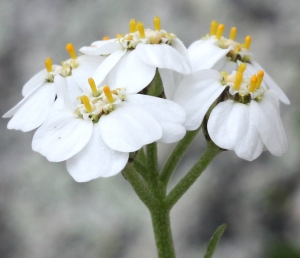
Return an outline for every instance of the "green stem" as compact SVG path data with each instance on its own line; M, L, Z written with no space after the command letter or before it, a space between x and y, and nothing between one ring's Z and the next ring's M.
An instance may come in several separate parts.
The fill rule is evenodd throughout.
M160 175L160 180L163 184L167 185L168 182L174 170L185 153L187 149L199 131L199 129L198 129L194 131L188 131L183 139L180 141L178 143L167 160L164 166Z
M125 177L129 182L138 196L146 206L150 209L155 206L155 205L157 201L153 195L149 190L147 186L144 181L135 170L132 163L128 163L124 169L123 168L123 173Z
M166 196L165 203L167 208L171 209L173 206L183 195L191 186L198 178L210 163L221 151L222 150L211 141L207 141L207 148L203 155L199 160L190 170L180 181L171 191L167 197Z
M170 219L169 210L166 209L162 206L158 206L157 208L150 211L151 215L154 232L156 244L158 255L159 258L175 258L175 254L172 236L170 223Z

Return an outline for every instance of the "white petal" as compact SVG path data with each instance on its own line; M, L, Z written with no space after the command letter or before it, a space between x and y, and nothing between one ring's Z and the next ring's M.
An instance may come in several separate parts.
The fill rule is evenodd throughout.
M226 74L230 74L234 71L237 71L238 67L238 64L235 62L227 60L226 56L222 58L213 66L213 69L220 71L224 71L228 73Z
M186 60L190 68L191 66L190 57L187 49L181 40L177 38L173 39L172 40L172 44L171 42L172 47L176 49Z
M159 68L158 70L163 84L164 92L166 96L167 99L173 99L174 94L179 84L183 77L183 74L167 69L163 69Z
M153 97L145 95L137 94L127 95L126 101L138 105L142 108L147 110L159 123L163 131L163 135L159 142L169 143L176 142L183 138L186 132L185 128L181 125L184 123L186 116L184 111L181 106L176 103L172 101L156 97Z
M162 137L162 130L160 125L152 115L145 110L141 108L137 105L133 105L132 103L122 102L116 109L107 115L102 116L99 121L100 130L103 141L111 148L118 151L127 152L131 152L135 151L139 149L145 145L156 141Z
M100 134L99 129L99 123L93 125L93 132L91 137L87 145L79 152L71 158L67 160L67 167L68 171L73 178L78 182L84 182L101 177L108 177L113 176L120 172L124 168L127 163L129 157L129 153L124 152L120 152L113 150L106 145L103 141Z
M201 70L197 72L190 75L185 76L174 95L174 101L182 106L186 112L187 116L185 124L184 124L187 130L196 130L201 124L204 117L212 103L221 95L225 88L221 83L222 76L219 72L212 70Z
M71 77L73 77L78 86L83 90L90 89L89 83L88 82L88 78L93 77L94 73L99 66L105 59L105 57L99 56L94 56L82 55L77 58L78 65L79 66L73 69L72 68L72 73Z
M151 66L140 60L139 56L135 50L127 52L119 62L111 71L108 77L108 85L112 88L126 88L127 93L136 93L147 87L154 77L155 73L155 67Z
M250 113L260 135L262 140L266 146L271 153L276 156L280 156L285 153L286 153L288 149L286 136L278 111L272 102L267 99L272 96L268 96L268 92L266 92L263 99L259 102L251 101L250 106Z
M87 144L91 137L93 127L93 123L89 120L85 120L78 118L70 112L64 111L55 112L53 111L46 121L35 133L33 138L32 145L33 150L39 152L43 155L50 161L54 162L58 162L66 160L73 156L81 150Z
M133 104L141 106L139 107L146 110L153 115L154 118L160 122L169 122L182 124L185 120L186 116L184 111L181 106L174 102L170 100L139 94L134 94L130 95L127 95L126 100L126 102L132 103Z
M188 49L188 51L191 59L192 71L197 71L203 69L210 69L221 59L226 56L226 54L231 50L227 49L224 49L220 48L214 44L214 41L210 40L201 40L194 42Z
M234 149L238 157L242 158L246 160L251 161L257 158L261 153L263 151L264 145L257 129L252 118L249 114L249 111L248 114L248 120L246 123L248 124L247 129L244 133L242 138L240 140L239 144L236 145ZM245 116L244 120L245 122L246 118Z
M168 143L172 143L177 142L182 139L185 135L186 134L186 130L185 127L180 124L163 122L160 122L160 125L162 129L163 133L162 139L161 137L158 141L159 142Z
M32 94L24 98L18 110L11 119L6 127L9 129L22 130L20 131L26 132L34 129L38 127L45 121L53 106L55 99L56 92L54 83L45 83L38 89Z
M89 55L106 55L111 54L114 52L122 49L121 45L113 39L113 40L102 41L98 41L91 44L91 46L86 46L79 49L80 52Z
M290 104L290 102L287 96L286 95L273 79L270 77L266 71L264 71L264 76L263 81L266 83L267 87L277 92L278 94L279 99L284 103L286 104ZM247 65L252 65L256 68L257 72L259 70L264 70L258 63L252 60L250 64Z
M13 116L23 105L31 95L35 94L36 91L41 87L48 84L53 84L51 83L44 82L37 85L29 92L26 95L20 102L8 111L2 116L4 118L8 118Z
M247 105L242 104L231 101L233 100L228 100L218 104L212 111L209 118L207 127L209 134L211 138L219 147L230 150L234 150L236 146L241 143L243 137L243 133L247 130L249 120L248 115L249 111Z
M45 82L45 78L47 74L48 73L46 69L43 69L43 70L34 75L23 87L22 91L22 95L25 96L34 88L38 85L40 85Z
M63 106L69 107L68 108L72 111L73 111L77 108L78 104L78 100L77 98L82 95L83 91L79 88L78 84L75 82L74 77L70 76L66 77L56 76L54 82L56 86L57 94L58 99L63 99Z
M190 74L191 70L187 60L174 48L166 44L156 44L152 45L148 44L137 44L136 50L141 60L146 63L152 66L160 68L165 68L169 69L185 74Z
M119 61L122 57L126 54L127 50L122 51L120 50L114 52L103 61L99 66L94 73L94 75L92 76L96 84L97 85L98 85L104 80L107 75L111 70Z

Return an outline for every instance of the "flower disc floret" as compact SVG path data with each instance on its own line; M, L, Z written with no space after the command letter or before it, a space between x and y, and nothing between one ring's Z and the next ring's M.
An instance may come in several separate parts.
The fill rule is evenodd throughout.
M139 43L148 44L166 44L171 45L172 41L172 39L176 38L175 34L171 33L166 32L168 31L162 30L158 31L156 30L146 29L144 30L144 34L142 37L140 32L138 31L126 34L124 37L118 38L115 40L118 42L122 45L123 49L127 49L131 50L136 48L136 47Z
M224 72L222 73L223 75L223 79L222 84L227 87L228 87L228 90L229 94L226 94L226 99L232 99L240 103L246 104L250 103L251 100L254 100L259 101L267 90L265 88L261 87L260 88L260 84L255 85L255 89L251 89L250 84L251 86L251 80L255 77L256 79L256 75L253 75L252 79L246 76L241 73L241 80L238 84L238 88L236 88L238 77L240 72L239 71L235 71L228 75Z
M85 94L79 98L81 101L74 113L80 118L87 120L92 120L93 123L97 123L102 115L106 115L110 113L115 110L116 106L117 105L124 101L126 97L124 89L117 88L119 89L110 90L106 84L105 86L98 89L97 88L98 94L91 92ZM105 92L105 89L109 91L110 95L108 96L109 93Z

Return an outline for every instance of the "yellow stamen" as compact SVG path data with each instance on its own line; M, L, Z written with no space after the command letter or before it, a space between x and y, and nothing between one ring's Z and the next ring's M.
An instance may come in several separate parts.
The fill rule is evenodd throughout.
M117 38L119 39L124 37L124 35L122 34L117 34L116 37Z
M49 58L46 58L45 62L45 66L48 73L52 72L52 62L51 58L47 57Z
M161 30L160 17L159 16L155 16L154 19L154 28L156 31L160 31Z
M244 46L248 51L250 49L251 41L251 39L252 41L251 36L246 36L245 39Z
M94 80L92 79L94 78L88 78L88 81L91 89L93 93L93 95L98 95L98 91Z
M136 30L136 20L135 19L131 19L130 22L129 29L130 33L134 33Z
M82 105L83 103L86 109L88 113L89 111L89 113L92 112L92 108L89 101L88 97L85 95L84 95L80 97L80 99L82 103Z
M236 78L235 83L233 88L235 89L233 90L237 90L239 89L243 78L243 74L242 73L238 71L236 75Z
M104 36L102 39L102 40L106 41L104 40L108 40L111 39L107 36Z
M110 103L113 103L114 101L112 94L109 87L106 85L103 87L103 90L107 98Z
M246 68L246 64L245 63L241 63L239 67L238 68L238 72L244 73L242 72L244 72Z
M225 27L225 25L223 24L219 24L218 27L216 34L216 38L219 40L220 40L223 34Z
M144 24L142 22L138 22L137 27L140 34L140 38L145 38Z
M264 75L264 71L260 70L259 70L257 74L257 77L256 88L260 88Z
M229 39L234 40L235 40L237 31L237 28L236 27L232 27L230 31Z
M210 36L212 36L216 35L218 24L215 20L213 20L210 27Z
M72 59L76 59L76 52L73 45L70 43L66 45L66 49Z
M257 80L257 76L255 75L253 75L250 81L249 90L249 92L253 93L255 91Z

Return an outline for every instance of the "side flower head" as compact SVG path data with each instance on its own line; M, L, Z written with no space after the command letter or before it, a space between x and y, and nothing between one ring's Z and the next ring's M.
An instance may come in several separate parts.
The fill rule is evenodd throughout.
M237 70L229 74L225 72L220 73L214 70L203 70L188 76L183 80L175 94L174 101L182 105L187 113L187 119L185 125L188 130L194 130L198 128L203 121L207 126L207 132L210 138L221 148L229 150L234 150L239 157L249 161L256 159L266 147L274 156L279 156L287 152L287 142L286 137L279 113L279 103L277 93L271 89L267 89L261 86L265 72L260 71L250 78L243 74L246 68L243 62ZM184 94L184 90L189 92ZM206 121L203 120L206 115Z
M54 162L67 161L67 169L74 179L79 182L88 181L100 177L112 176L120 172L126 165L130 152L135 152L147 144L157 141L169 143L179 141L185 134L185 129L182 125L185 119L185 113L179 105L169 100L144 95L127 93L126 89L120 88L111 89L106 85L97 88L93 80L89 78L90 90L77 97L77 101L70 100L71 96L65 91L66 87L61 87L55 106L47 120L35 133L32 144L33 150L38 151L50 161ZM59 76L60 86L65 82Z
M137 93L149 85L153 78L157 68L164 84L169 86L165 91L167 95L172 95L175 88L175 83L173 77L173 73L185 74L189 74L191 70L188 53L182 42L173 34L161 29L159 17L154 17L154 30L150 29L144 29L144 24L133 19L129 23L129 33L123 35L119 34L116 38L93 42L91 46L81 48L80 51L85 54L92 55L98 55L107 56L104 62L97 69L93 77L98 85L107 77L108 83L111 87L125 87L128 92Z
M50 58L46 58L45 63L45 69L41 71L31 78L23 87L22 93L24 97L19 103L3 115L3 118L7 118L12 117L7 125L8 129L13 129L20 130L25 132L30 131L40 126L44 122L52 107L54 103L56 94L56 87L54 83L54 78L59 74L61 70L61 66L56 65L52 65L52 61Z
M224 37L223 34L225 28L224 24L218 24L215 20L211 24L210 33L201 39L194 42L188 49L191 61L192 69L194 72L203 69L215 69L219 71L225 71L229 74L237 70L240 63L247 63L247 69L244 73L249 77L260 70L264 70L253 58L253 54L249 52L252 41L251 35L246 36L244 42L242 43L235 41L237 30L236 26L230 29L229 38ZM265 72L264 81L265 86L277 92L279 100L286 104L290 104L290 101L282 90L272 78Z

